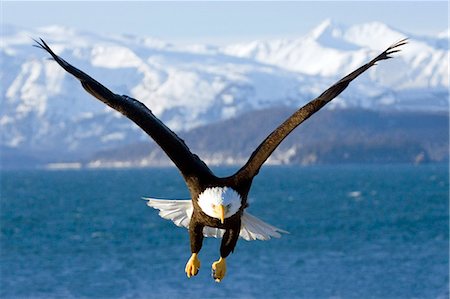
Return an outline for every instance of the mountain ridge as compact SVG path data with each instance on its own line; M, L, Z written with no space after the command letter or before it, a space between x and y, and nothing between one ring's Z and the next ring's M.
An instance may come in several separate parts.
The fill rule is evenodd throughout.
M378 111L359 109L345 109L343 110L323 110L292 132L267 161L267 165L298 165L374 163L408 163L412 164L449 162L449 141L448 114L443 112ZM223 165L243 166L252 152L266 136L294 111L291 107L281 107L248 112L238 117L203 126L187 131L178 133L194 153L211 166ZM10 148L2 149L2 165L6 168L53 168L112 168L135 167L174 167L165 154L147 135L144 140L102 150L80 157L72 156L47 158L40 156L39 152L18 152Z
M326 110L320 112L290 134L268 160L266 164L277 165L289 164L302 165L356 163L417 163L444 162L448 161L448 115L444 113L423 112L375 111L359 109L347 109L345 110ZM292 108L282 108L253 111L235 118L204 126L180 134L192 151L197 154L209 165L223 165L242 166L260 142L294 111ZM144 141L139 143L97 153L84 162L84 167L132 167L167 166L173 165L158 146L153 142Z

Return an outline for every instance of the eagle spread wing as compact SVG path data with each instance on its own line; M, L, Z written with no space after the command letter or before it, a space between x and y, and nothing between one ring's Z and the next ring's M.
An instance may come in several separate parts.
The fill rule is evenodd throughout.
M345 90L349 83L375 64L379 61L392 58L392 54L401 50L397 49L408 42L404 39L392 45L376 57L366 64L357 69L341 79L325 91L319 96L305 105L294 113L270 134L257 148L251 155L246 164L236 172L235 176L237 180L250 180L258 174L260 168L282 141L299 125Z
M206 177L213 176L210 170L202 160L196 155L192 153L182 139L181 139L155 116L144 104L137 100L128 96L115 94L97 81L82 71L76 68L54 53L48 45L42 39L36 42L38 47L46 50L61 67L80 81L84 89L92 95L112 108L126 116L135 123L149 135L164 151L179 169L185 178L194 177Z

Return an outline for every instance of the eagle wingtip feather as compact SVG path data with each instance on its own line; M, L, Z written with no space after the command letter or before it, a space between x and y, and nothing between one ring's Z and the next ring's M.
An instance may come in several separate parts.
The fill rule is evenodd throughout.
M400 51L402 50L398 48L404 45L408 44L408 38L404 38L400 40L391 45L385 52L388 54L392 54Z

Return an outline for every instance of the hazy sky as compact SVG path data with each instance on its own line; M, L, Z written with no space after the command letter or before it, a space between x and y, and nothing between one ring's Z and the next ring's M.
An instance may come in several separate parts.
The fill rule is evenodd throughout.
M322 1L308 2L304 1L278 2L160 2L141 1L137 2L102 1L95 2L89 1L47 1L1 1L2 22L29 28L56 24L99 33L122 33L151 36L174 42L194 42L217 43L250 40L260 38L295 37L300 36L313 28L325 19L329 18L338 23L349 25L373 21L380 21L405 32L419 34L435 34L448 29L448 3L444 1Z

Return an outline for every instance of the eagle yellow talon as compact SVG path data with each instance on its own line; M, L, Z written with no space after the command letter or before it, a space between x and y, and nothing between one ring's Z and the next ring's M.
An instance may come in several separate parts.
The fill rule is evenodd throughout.
M212 264L212 275L216 282L220 282L224 277L226 273L226 259L221 257L220 259Z
M196 253L192 253L192 254L186 265L185 270L186 273L189 279L192 275L193 276L197 275L198 272L200 267L200 261L198 258Z

